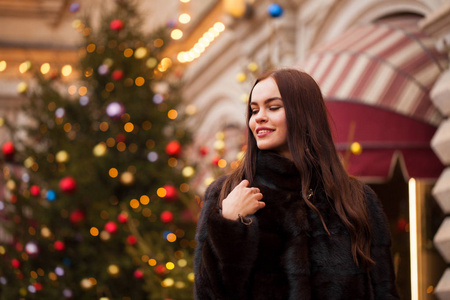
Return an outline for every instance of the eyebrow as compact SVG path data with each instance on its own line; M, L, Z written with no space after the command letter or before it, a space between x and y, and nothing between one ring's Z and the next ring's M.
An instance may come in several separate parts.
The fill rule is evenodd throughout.
M271 97L273 98L269 98L264 101L264 104L266 104L275 100L282 100L282 98L278 97ZM251 103L250 101L250 105L258 105L258 104L252 101Z

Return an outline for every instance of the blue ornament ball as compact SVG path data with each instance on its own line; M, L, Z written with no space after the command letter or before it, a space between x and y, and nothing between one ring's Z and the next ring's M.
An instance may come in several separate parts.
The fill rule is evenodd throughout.
M77 12L80 8L80 4L76 2L75 2L71 4L69 8L70 12L75 13L73 12Z
M274 18L277 18L283 15L283 8L279 5L275 3L274 3L270 5L269 6L267 10L270 16Z
M48 190L46 194L46 198L50 201L54 201L56 198L56 192L52 190Z

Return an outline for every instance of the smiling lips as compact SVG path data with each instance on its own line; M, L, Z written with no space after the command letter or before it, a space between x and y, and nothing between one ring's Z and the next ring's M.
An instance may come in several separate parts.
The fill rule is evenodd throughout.
M273 129L268 128L266 127L259 127L261 128L257 128L256 131L257 137L263 137L273 132L275 130Z

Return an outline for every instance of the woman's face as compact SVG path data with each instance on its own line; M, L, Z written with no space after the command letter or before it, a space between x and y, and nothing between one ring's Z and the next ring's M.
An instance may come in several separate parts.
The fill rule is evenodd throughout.
M273 150L287 157L291 157L287 141L287 124L284 105L277 85L275 81L272 77L269 77L257 83L253 89L251 96L250 109L251 107L251 116L249 122L249 126L257 142L257 147L261 150Z

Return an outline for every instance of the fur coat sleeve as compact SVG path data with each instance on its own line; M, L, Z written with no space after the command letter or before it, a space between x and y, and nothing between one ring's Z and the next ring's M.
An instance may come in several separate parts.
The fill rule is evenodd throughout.
M239 222L225 219L221 215L218 209L218 202L220 190L225 178L223 177L214 182L207 190L205 194L205 200L202 211L196 234L197 244L196 254L194 263L195 273L195 286L194 290L195 298L203 300L210 299L241 299L244 292L244 288L256 257L258 241L258 226L247 226ZM252 222L256 222L255 218Z

